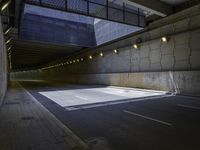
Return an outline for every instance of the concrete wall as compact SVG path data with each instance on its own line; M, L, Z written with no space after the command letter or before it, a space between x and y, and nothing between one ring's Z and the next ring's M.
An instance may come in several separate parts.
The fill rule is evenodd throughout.
M97 19L95 19L94 24L95 33L96 41L97 45L101 45L102 44L113 40L126 35L137 31L143 29L139 27L122 24L109 21Z
M63 63L69 61L75 60L78 58L84 58L84 62L75 63L45 70L39 70L35 72L35 78L54 80L61 80L76 83L104 84L111 85L126 86L162 90L166 90L183 94L200 95L200 41L199 43L200 35L200 4L184 11L162 19L152 24L143 30L123 39L107 44L101 46L83 53L64 60L56 61L55 64ZM143 42L140 45L140 49L134 49L132 46L137 38L141 38ZM170 39L168 43L161 43L161 36L168 36ZM104 57L100 57L98 53L104 51ZM91 60L87 59L89 55L93 55L95 57ZM113 53L113 49L118 49L119 53L117 54ZM24 73L20 75L20 72L17 77L24 77ZM31 77L33 75L29 74L27 76Z
M1 105L7 89L7 50L5 44L3 33L2 25L1 20L1 15L0 18L0 107Z
M179 71L161 72L157 72L123 73L118 73L96 74L68 74L62 71L63 72L57 72L54 70L50 70L46 72L44 72L40 70L33 70L35 71L20 72L12 73L10 77L14 80L43 80L60 81L68 83L77 84L98 84L128 87L141 88L159 90L167 91L172 92L179 94L189 95L200 96L200 71Z

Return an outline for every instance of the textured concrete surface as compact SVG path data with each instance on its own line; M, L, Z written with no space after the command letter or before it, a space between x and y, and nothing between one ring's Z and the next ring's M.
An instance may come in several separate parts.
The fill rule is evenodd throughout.
M137 31L142 29L143 28L131 26L123 24L113 22L104 20L96 19L95 19L94 23L94 27L95 31L96 41L97 45L101 45L102 44L113 40L129 34Z
M200 95L200 63L199 59L200 55L200 46L199 42L200 28L200 16L200 5L198 5L155 22L141 32L135 34L127 38L97 48L85 53L73 56L69 59L55 61L55 64L65 63L67 61L75 60L78 58L85 58L84 62L75 63L46 70L36 70L32 72L24 72L14 73L12 77L21 79L25 78L29 79L33 78L38 79L56 80L65 81L73 83L104 84L109 85L126 86L160 90L165 90L183 94ZM88 60L88 56L98 51L104 51L104 57L100 57L97 54L92 60ZM140 45L139 49L134 49L132 46L137 38L141 38L143 42ZM169 36L169 42L165 43L161 41L161 36ZM113 49L118 49L119 53L117 54L113 53Z
M8 92L7 91L6 97L1 109L0 114L0 133L1 131L0 138L0 149L5 150L64 150L62 149L69 150L75 150L73 149L83 150L89 147L69 129L63 124L52 114L33 97L26 91L16 82L12 82Z
M1 19L1 15L0 18L0 107L1 105L7 89L7 50L5 44L3 33L2 25L1 22L2 22Z
M89 141L90 144L96 144L96 148L103 150L105 149L100 146L106 146L114 150L180 150L199 150L200 146L199 141L200 135L200 131L199 127L200 123L200 99L192 97L178 96L168 95L168 97L149 99L142 101L122 103L115 105L105 105L100 107L86 108L70 111L65 109L46 97L40 94L41 91L50 91L69 90L74 91L88 88L93 89L98 89L98 86L84 86L86 87L75 85L67 85L62 83L52 82L45 82L23 81L25 82L20 82L35 98L49 110L60 120L85 141ZM70 101L71 97L65 97L65 101ZM91 96L96 93L94 91L89 91ZM105 100L103 96L101 100ZM113 94L117 94L114 91Z
M181 71L159 72L149 72L127 73L118 73L96 74L68 74L61 72L57 72L54 70L49 71L48 73L46 72L39 71L35 70L37 71L12 73L10 77L14 80L35 80L39 79L43 80L58 81L69 83L82 84L98 84L118 86L129 87L148 89L168 91L173 92L177 94L182 94L200 96L200 71Z

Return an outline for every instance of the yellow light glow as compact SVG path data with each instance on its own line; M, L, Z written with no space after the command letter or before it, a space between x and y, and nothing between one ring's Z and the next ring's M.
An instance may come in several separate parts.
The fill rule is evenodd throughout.
M9 4L9 2L7 3L6 4L2 6L1 11L5 10L5 9Z
M138 49L140 47L136 44L135 44L132 46L136 49Z
M78 62L81 60L77 59L77 63Z
M8 49L8 51L11 50L12 47L10 46Z
M167 37L163 37L161 38L162 42L166 43L167 41L168 43L168 38Z
M11 30L11 28L10 28L5 31L5 35L8 34Z
M12 39L7 40L6 44L8 44L12 41L11 40Z
M81 62L82 61L85 59L81 58Z
M115 49L112 51L117 54L119 52L117 51L119 50Z
M101 56L102 58L104 55L102 52L98 54Z
M90 54L89 59L93 59L92 54L91 56Z

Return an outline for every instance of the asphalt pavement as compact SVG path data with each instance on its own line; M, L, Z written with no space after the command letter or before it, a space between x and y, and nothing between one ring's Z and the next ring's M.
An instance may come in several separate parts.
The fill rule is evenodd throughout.
M200 97L178 96L172 95L163 91L156 91L141 89L126 88L95 85L73 85L48 82L21 81L20 84L28 91L44 106L77 135L86 142L102 140L102 139L108 143L112 149L117 150L200 150L200 145Z

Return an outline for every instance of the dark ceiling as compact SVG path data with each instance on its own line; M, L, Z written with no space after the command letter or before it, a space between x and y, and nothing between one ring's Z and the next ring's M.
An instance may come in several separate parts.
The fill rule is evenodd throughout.
M33 42L27 41L17 40L13 40L12 43L12 56L11 60L12 64L12 69L14 70L22 68L24 69L29 68L33 68L38 67L45 64L60 58L65 57L66 57L73 52L79 51L83 47L71 46L67 45L65 46L55 45L44 43Z
M85 48L84 47L70 46L54 45L50 43L49 44L45 43L41 43L28 41L19 40L18 38L13 38L13 37L17 37L18 35L20 12L22 4L22 0L12 0L12 2L9 9L10 11L9 18L10 18L8 23L13 27L10 36L13 39L11 45L12 43L12 67L14 70L19 69L27 69L39 67L57 59L64 57L66 57L73 53L81 50ZM170 5L176 1L180 2L184 2L186 0L161 0L164 2ZM3 21L3 24L6 24L8 19L6 17ZM189 0L188 3L192 1L197 2L195 1L199 2L199 0ZM2 1L0 0L0 2L6 1L8 0L4 0ZM157 1L161 1L159 0L154 0ZM184 7L182 8L185 8L185 4ZM8 36L6 39L9 38ZM189 3L188 6L190 6ZM133 1L135 0L130 0Z

